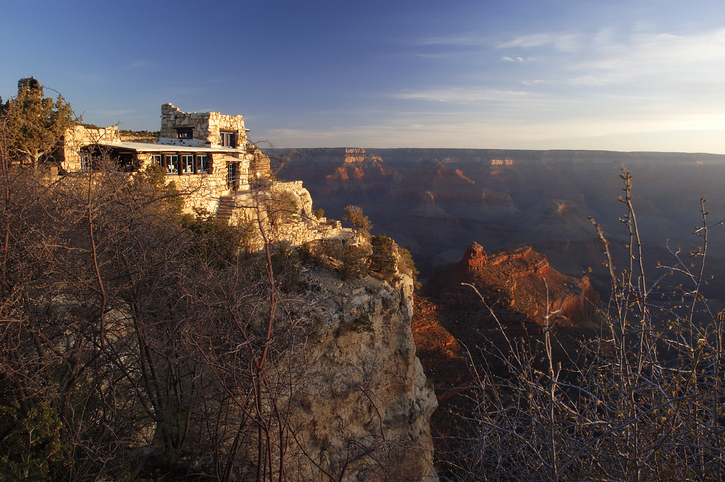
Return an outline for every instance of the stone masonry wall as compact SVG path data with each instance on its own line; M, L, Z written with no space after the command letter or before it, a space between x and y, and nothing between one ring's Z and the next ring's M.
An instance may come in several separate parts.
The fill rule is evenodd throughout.
M102 143L120 142L120 138L119 131L117 126L111 126L103 128L88 128L81 125L77 125L67 130L63 137L63 146L60 160L62 169L68 172L76 172L81 170L81 163L80 148L85 146Z
M159 142L163 144L196 146L221 147L220 131L235 132L235 146L229 146L236 148L243 149L247 148L247 137L243 118L240 114L235 116L223 115L218 112L198 113L183 112L168 102L162 106L160 138ZM177 139L177 128L193 128L193 139Z
M203 209L211 213L217 213L220 197L229 195L231 191L227 183L227 156L221 153L217 154L209 153L209 171L205 174L179 174L166 176L166 183L174 182L178 190L184 194L184 211L191 213ZM248 177L248 171L249 161L245 155L242 160L232 159L239 164L240 183L239 190L249 190ZM151 164L151 156L159 153L138 153L139 170L144 169Z

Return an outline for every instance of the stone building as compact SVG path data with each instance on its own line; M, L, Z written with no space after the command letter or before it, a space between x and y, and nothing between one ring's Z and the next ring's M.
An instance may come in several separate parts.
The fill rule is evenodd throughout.
M161 106L161 129L158 143L122 141L117 127L95 128L76 126L66 133L60 158L60 172L69 173L89 171L93 169L93 158L101 153L112 159L123 169L131 172L143 169L152 164L161 166L179 188L189 192L186 202L188 208L202 207L211 212L217 212L221 206L220 199L249 191L251 182L268 178L270 174L269 158L249 140L242 116L223 115L217 112L199 113L183 112L169 103Z
M210 112L205 113L183 112L169 103L161 105L161 126L158 143L123 141L117 127L95 128L76 126L67 131L57 155L62 175L93 171L95 160L103 157L113 160L119 168L132 173L154 164L163 168L168 182L173 182L183 196L185 210L189 212L209 212L226 221L249 222L257 218L258 212L256 206L264 205L265 217L275 240L283 240L294 246L316 239L345 235L339 222L313 216L311 198L300 182L283 183L271 182L270 159L248 139L243 117ZM291 205L296 211L283 216L286 222L274 222L278 216L269 216L271 212L290 211Z

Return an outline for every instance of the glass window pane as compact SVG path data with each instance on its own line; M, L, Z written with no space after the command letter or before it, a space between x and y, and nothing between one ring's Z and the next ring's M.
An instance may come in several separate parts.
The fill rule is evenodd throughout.
M183 155L182 157L182 161L183 173L188 174L193 173L194 171L194 161L193 163L194 156L192 155Z
M166 155L166 162L167 174L178 174L179 170L179 162L178 155Z
M207 156L205 155L198 155L197 158L197 172L200 173L207 173L208 171L208 165Z

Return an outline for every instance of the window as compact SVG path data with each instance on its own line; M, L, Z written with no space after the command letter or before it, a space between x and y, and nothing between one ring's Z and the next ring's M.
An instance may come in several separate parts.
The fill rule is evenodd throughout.
M165 155L166 173L169 174L179 174L179 156L175 154L171 155Z
M208 173L209 164L208 163L208 159L206 154L201 154L197 155L197 173Z
M182 155L182 163L183 173L186 174L193 174L194 172L194 155Z
M180 139L193 139L193 128L177 128L177 138Z
M151 155L150 158L151 165L156 166L161 166L162 160L162 156L160 155Z
M235 133L233 132L220 132L221 142L221 146L224 147L234 147L236 146L235 139Z

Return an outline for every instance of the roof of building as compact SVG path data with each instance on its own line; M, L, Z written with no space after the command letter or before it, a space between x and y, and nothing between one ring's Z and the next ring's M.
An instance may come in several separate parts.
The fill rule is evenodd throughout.
M247 151L241 149L226 147L197 147L155 143L133 142L115 142L105 143L104 141L103 145L115 148L132 150L138 152L192 152L196 153L200 152L217 153L243 153Z

